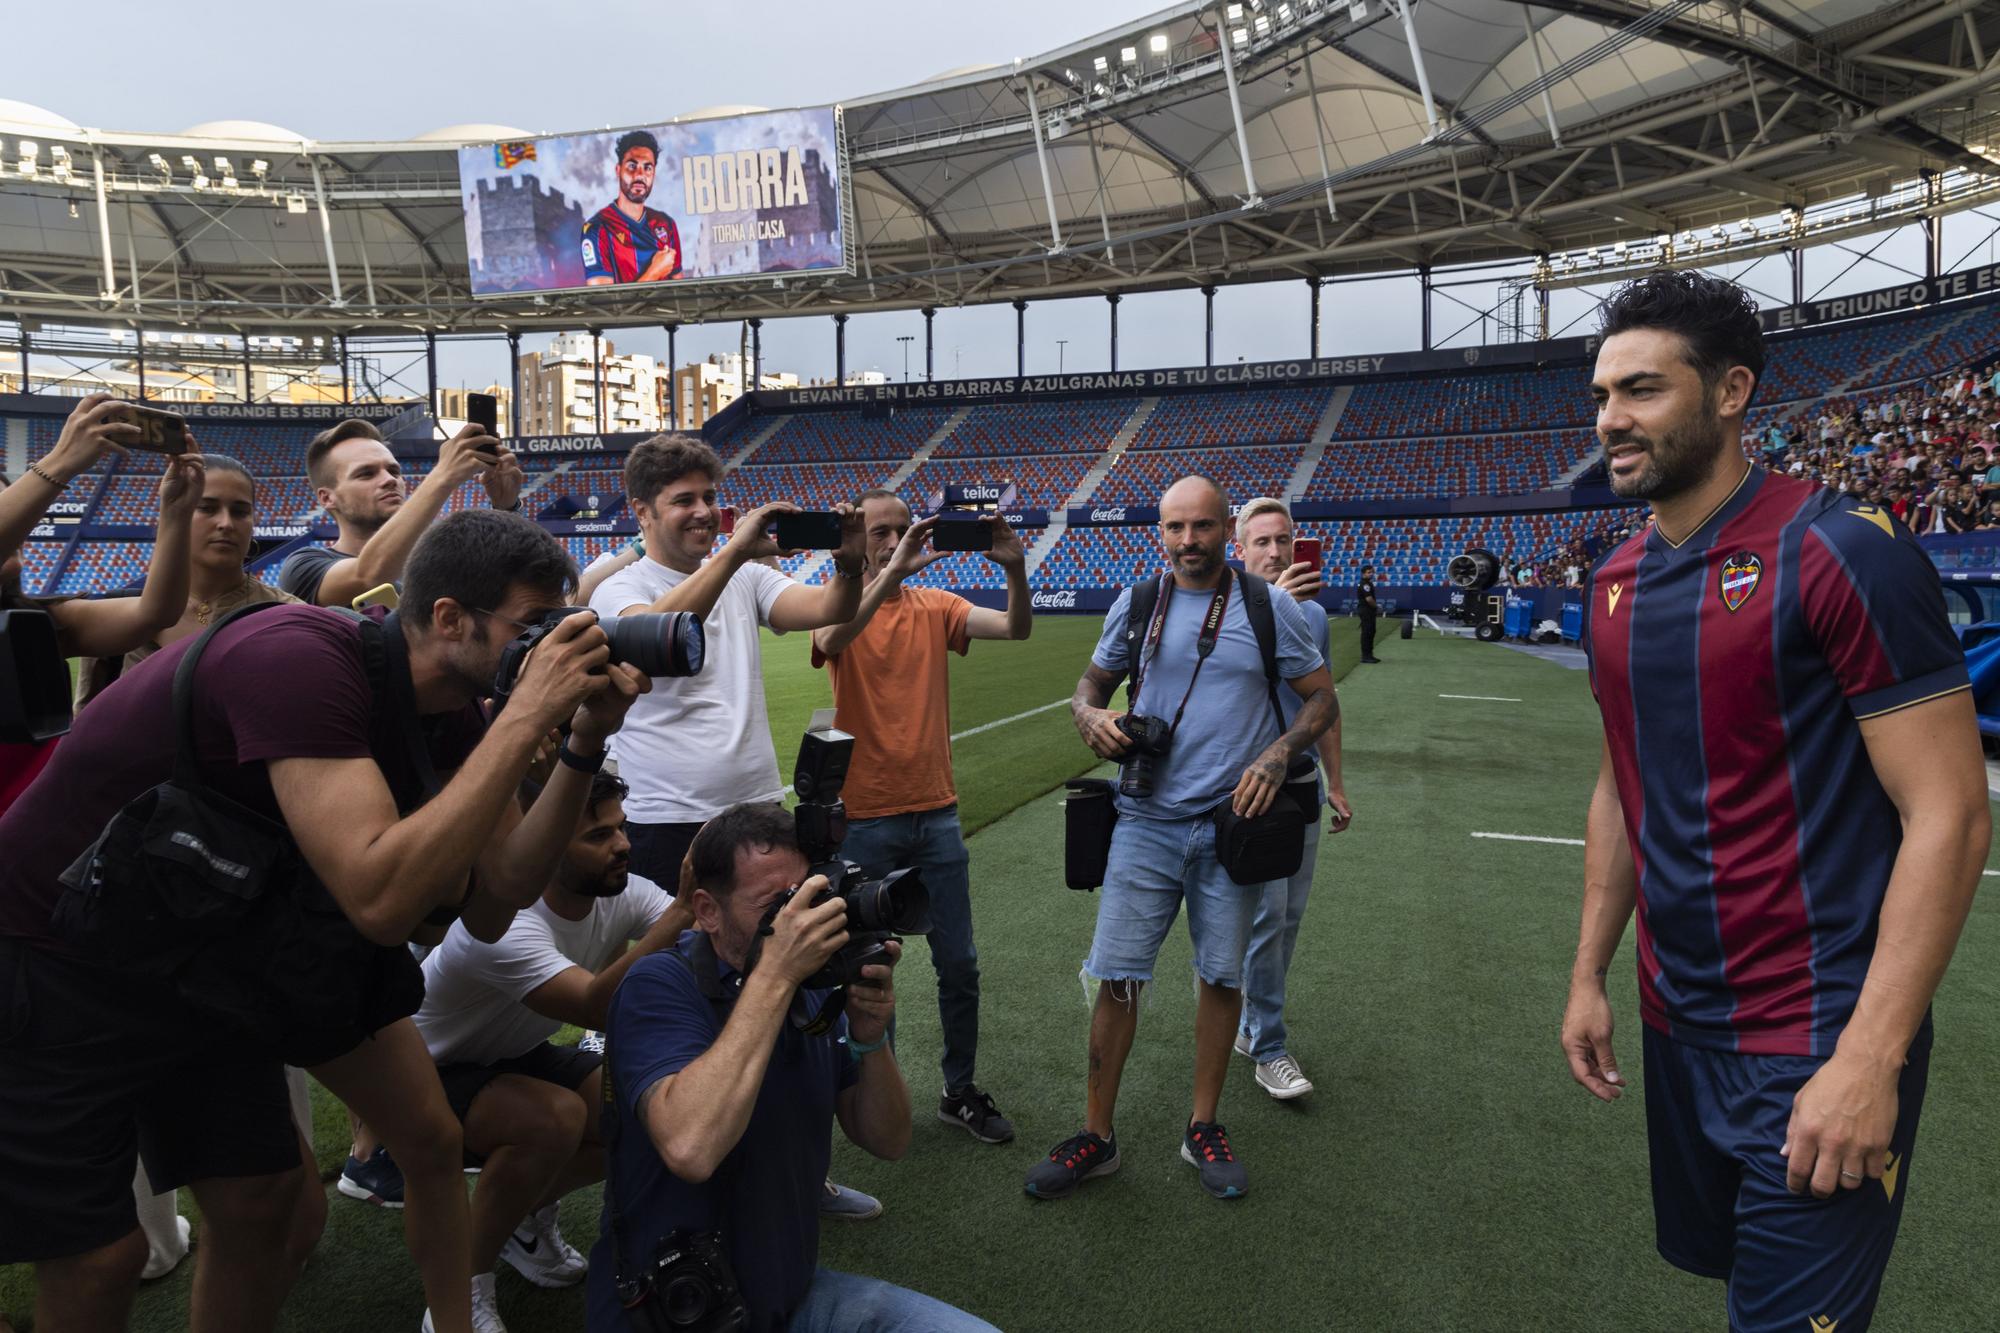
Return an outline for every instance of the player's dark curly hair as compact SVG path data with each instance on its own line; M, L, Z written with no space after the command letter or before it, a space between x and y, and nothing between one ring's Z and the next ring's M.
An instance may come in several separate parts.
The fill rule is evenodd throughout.
M1751 370L1760 386L1767 358L1756 304L1741 286L1697 271L1660 270L1619 287L1604 305L1599 335L1604 338L1635 329L1661 329L1680 334L1686 347L1686 361L1699 373L1705 387L1712 388L1731 367L1739 364Z
M633 130L622 135L616 142L614 160L622 162L623 158L634 148L644 148L650 150L657 161L659 154L658 142L653 134L644 130Z

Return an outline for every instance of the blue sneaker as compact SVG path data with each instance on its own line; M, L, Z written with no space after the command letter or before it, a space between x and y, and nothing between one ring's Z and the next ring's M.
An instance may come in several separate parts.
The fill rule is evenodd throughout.
M336 1186L343 1195L380 1207L401 1210L404 1206L404 1182L402 1174L391 1158L386 1147L379 1147L366 1163L349 1154Z
M819 1211L822 1217L846 1221L870 1220L883 1214L883 1205L873 1197L827 1180Z
M1197 1169L1202 1187L1214 1197L1225 1199L1241 1198L1247 1194L1247 1170L1235 1160L1222 1125L1211 1122L1194 1122L1186 1131L1181 1149L1182 1159Z

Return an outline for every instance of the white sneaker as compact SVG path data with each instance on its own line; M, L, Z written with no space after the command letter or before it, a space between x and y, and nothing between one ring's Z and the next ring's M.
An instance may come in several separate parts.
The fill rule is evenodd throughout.
M474 1333L508 1333L498 1313L494 1274L488 1273L473 1277L471 1288L471 1322ZM427 1308L421 1326L421 1333L436 1333L431 1313Z
M566 1242L559 1231L556 1205L552 1204L527 1216L503 1245L501 1258L532 1283L546 1289L572 1286L584 1279L588 1269L587 1258Z
M1280 1055L1273 1061L1257 1064L1255 1080L1275 1100L1290 1100L1304 1096L1314 1091L1314 1086L1302 1073L1293 1058L1288 1055Z
M578 1049L584 1052L602 1055L605 1050L605 1036L601 1031L587 1030L580 1037L578 1043Z
M178 1236L178 1254L170 1257L151 1251L141 1274L141 1280L154 1280L171 1272L190 1251L191 1223L185 1216L176 1216L174 1220Z
M1246 1057L1252 1057L1252 1047L1250 1035L1240 1027L1233 1044L1233 1049L1236 1054Z

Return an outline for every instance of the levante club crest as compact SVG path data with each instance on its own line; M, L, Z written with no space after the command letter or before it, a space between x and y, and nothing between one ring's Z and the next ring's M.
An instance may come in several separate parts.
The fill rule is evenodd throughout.
M1719 588L1721 599L1727 610L1733 613L1743 605L1754 592L1761 579L1762 563L1758 555L1749 551L1739 551L1724 562L1720 571Z

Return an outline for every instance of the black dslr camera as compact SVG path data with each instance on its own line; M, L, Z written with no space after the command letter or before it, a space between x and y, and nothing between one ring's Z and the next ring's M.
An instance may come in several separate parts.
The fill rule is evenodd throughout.
M598 620L609 640L611 663L628 663L650 677L685 677L700 674L705 658L705 632L700 618L689 612L647 613ZM587 607L568 606L548 611L540 621L505 645L493 685L492 697L503 704L511 693L528 654L554 627L569 616L589 612Z
M1114 724L1132 743L1121 766L1119 789L1121 794L1136 799L1143 799L1153 795L1155 761L1167 754L1171 740L1171 727L1165 720L1132 713L1116 718Z
M623 1284L618 1294L621 1302L647 1333L733 1333L750 1328L750 1316L716 1233L675 1230L659 1242L651 1271L637 1281Z
M803 989L833 989L858 983L863 967L886 958L886 943L896 935L929 933L929 894L915 868L896 869L876 880L863 880L861 867L837 855L846 831L846 812L840 796L854 744L854 737L829 727L804 734L795 771L794 790L800 799L794 813L796 840L810 867L807 875L823 875L829 881L810 906L839 898L846 905L849 940L818 973L804 981ZM773 902L763 917L758 945L769 932L777 914L799 891L793 888Z

